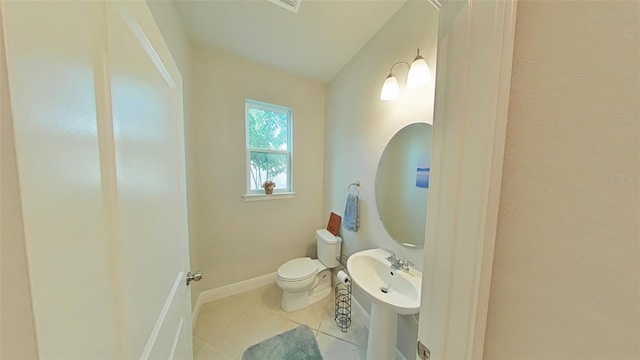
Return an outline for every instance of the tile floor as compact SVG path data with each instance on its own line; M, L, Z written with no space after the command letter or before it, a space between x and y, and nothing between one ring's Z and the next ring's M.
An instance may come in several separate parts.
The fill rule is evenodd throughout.
M227 359L240 360L245 349L263 340L306 323L314 331L321 352L325 360L344 359L364 359L368 334L368 329L352 310L352 323L347 333L342 333L334 321L334 297L333 293L326 298L304 309L291 313L284 312L280 306L282 292L275 283L251 291L207 303L202 306L194 331L194 359Z

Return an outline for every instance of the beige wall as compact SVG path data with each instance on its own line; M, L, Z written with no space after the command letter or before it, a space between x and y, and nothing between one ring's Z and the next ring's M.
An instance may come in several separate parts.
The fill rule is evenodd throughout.
M279 266L288 260L305 255L316 256L314 230L326 226L322 210L323 161L325 105L325 84L292 75L230 55L195 46L192 55L193 86L196 165L198 202L197 207L198 237L195 249L205 276L200 285L203 290L210 289L275 272ZM293 115L294 198L259 201L246 201L241 197L245 192L245 131L244 102L245 98L291 107Z
M485 358L555 358L640 359L640 254L639 250L640 188L640 114L639 107L640 73L639 2L589 1L554 2L548 1L520 1L518 7L515 49L502 189L485 346Z
M407 92L404 86L408 68L399 66L394 71L401 86L401 99L384 103L379 99L381 87L391 65L399 61L411 62L415 56L418 46L434 74L437 42L438 12L426 1L410 1L399 10L338 74L330 83L327 90L327 107L325 155L324 209L322 216L326 222L331 211L343 215L348 185L355 181L360 181L361 229L356 233L341 229L344 238L342 250L347 254L374 247L390 248L422 268L423 251L401 247L390 238L379 219L375 199L375 179L378 162L387 143L398 130L411 123L420 122L432 123L435 82L431 82L427 88ZM414 358L417 335L417 325L412 317L400 317L398 347L408 358ZM368 307L366 299L360 292L355 291L356 298L363 306Z
M34 320L25 246L21 203L16 162L15 145L9 95L3 33L0 12L0 137L1 153L0 164L0 277L0 359L34 359L38 357Z

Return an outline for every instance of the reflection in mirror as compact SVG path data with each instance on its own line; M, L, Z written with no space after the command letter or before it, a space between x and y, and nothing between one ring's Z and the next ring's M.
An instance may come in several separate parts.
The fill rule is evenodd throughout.
M423 248L425 237L429 179L429 170L431 165L432 125L424 123L416 123L407 126L396 133L386 146L378 165L375 190L376 200L379 216L386 230L395 241L402 245L413 248Z

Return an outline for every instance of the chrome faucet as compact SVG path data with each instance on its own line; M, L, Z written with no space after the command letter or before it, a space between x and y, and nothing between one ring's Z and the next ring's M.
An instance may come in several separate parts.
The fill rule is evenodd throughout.
M411 267L415 267L415 265L407 259L401 259L403 260L399 260L399 268L400 270L408 273L409 272Z
M394 267L398 264L398 260L396 257L396 253L388 249L386 249L384 250L390 254L386 259L386 260L390 262L392 267Z
M383 250L390 254L389 258L390 257L394 257L395 259L395 252L391 251L393 250L388 249L385 249Z
M415 265L408 260L406 259L398 259L393 251L389 250L390 249L385 249L390 255L385 259L390 262L391 268L405 272L409 272L410 271L410 267L414 267Z

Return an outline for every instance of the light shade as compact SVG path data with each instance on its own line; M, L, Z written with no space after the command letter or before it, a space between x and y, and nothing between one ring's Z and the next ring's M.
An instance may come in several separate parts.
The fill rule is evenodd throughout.
M398 83L396 77L391 74L389 74L386 79L383 85L380 96L380 100L391 100L399 98L400 92Z
M430 70L426 62L422 56L418 55L413 62L410 67L407 79L407 88L417 88L425 86L430 81L431 77Z

